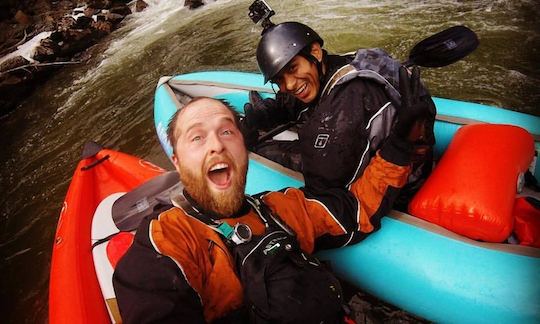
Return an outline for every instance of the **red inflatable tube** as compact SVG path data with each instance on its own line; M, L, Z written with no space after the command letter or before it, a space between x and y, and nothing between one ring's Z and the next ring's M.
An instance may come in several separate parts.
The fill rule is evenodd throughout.
M116 151L103 149L95 155L82 160L78 165L67 193L58 223L52 255L49 289L49 320L50 324L67 323L110 323L110 319L95 272L91 244L91 222L97 206L103 199L113 193L129 191L141 183L165 171L150 163Z
M531 246L540 248L540 201L529 198L521 197L516 200L514 208L514 215L515 219L514 232L518 240L521 245Z
M475 239L490 242L502 242L511 234L513 227L513 208L516 195L516 185L519 174L525 172L533 159L534 151L534 138L525 130L517 126L489 124L465 125L457 131L450 145L431 175L409 205L409 212L418 217L444 227L459 234Z

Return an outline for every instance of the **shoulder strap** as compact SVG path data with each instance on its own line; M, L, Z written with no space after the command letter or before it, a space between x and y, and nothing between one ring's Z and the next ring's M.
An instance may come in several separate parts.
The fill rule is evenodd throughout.
M268 206L261 201L262 196L258 198L253 197L249 196L246 196L248 203L253 206L254 209L265 224L265 226L267 229L273 225L284 230L288 234L292 236L296 236L295 235L294 231L277 217L273 213Z
M346 64L335 72L325 86L322 92L322 96L326 96L332 89L339 80L347 74L353 71L357 71L355 67L349 64Z
M372 80L384 86L385 90L388 94L393 102L399 105L401 101L401 97L398 90L399 84L398 74L400 63L389 56L387 53L380 49L360 49L351 63L343 66L335 72L325 86L322 92L322 96L328 95L334 87L334 86L348 81L356 77L358 77Z
M202 213L194 207L184 195L183 191L178 191L173 194L171 192L171 200L174 206L178 207L184 210L184 212L193 217L199 220L207 225L218 233L222 235L228 242L233 234L234 230L231 226L224 222L219 222L213 219L207 215Z

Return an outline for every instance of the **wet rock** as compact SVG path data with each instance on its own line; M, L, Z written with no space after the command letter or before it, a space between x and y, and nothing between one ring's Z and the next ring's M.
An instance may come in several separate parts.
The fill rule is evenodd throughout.
M136 12L140 12L144 10L144 9L148 7L148 5L145 1L141 0L137 0L135 8Z
M37 48L35 53L33 57L36 60L40 62L49 62L54 61L60 51L60 47L59 47L58 43L49 38L42 40Z
M21 56L16 56L2 62L0 65L0 73L16 68L22 66L29 64L30 62Z
M89 28L94 20L90 17L85 16L81 16L77 18L76 22L72 27L72 28L77 29L82 29Z
M98 35L103 36L109 34L112 30L113 25L111 22L107 21L98 21L92 23L92 28L96 30L98 34Z
M63 40L58 43L59 47L59 56L64 57L69 57L87 48L93 44L95 39L95 35L91 29L70 29L63 32L62 31L61 38Z
M102 10L95 8L88 7L84 9L83 14L87 17L92 17L92 16L97 14Z
M118 14L124 16L130 15L131 13L131 12L130 8L126 5L120 5L112 7L109 11L111 13Z
M148 6L143 0L136 1L128 0L62 0L58 1L42 0L0 0L0 58L16 50L16 46L23 43L43 31L53 31L48 38L43 40L36 48L32 58L41 64L33 64L20 56L13 57L0 63L0 116L13 109L37 86L62 65L75 61L88 60L89 56L84 51L107 35L128 15L132 13L128 3L133 6L133 10L141 11ZM202 5L202 1L194 1L201 4L192 3L193 7Z
M110 22L114 25L120 22L124 19L125 16L123 15L118 14L110 12L106 14L105 15L105 20Z
M21 10L18 10L15 15L14 18L16 22L22 25L28 25L30 24L32 20L30 16L25 13Z
M194 9L204 5L204 2L201 0L185 0L184 5L185 7L189 7L189 9Z
M107 9L111 7L112 3L112 1L108 0L88 0L87 3L88 7L99 9Z
M60 2L56 3L56 10L60 11L61 12L66 12L70 11L75 8L75 4L70 1L64 0L62 1L58 1Z
M60 32L65 32L75 27L76 21L73 17L69 17L65 16L67 17L62 17L57 23L56 30Z

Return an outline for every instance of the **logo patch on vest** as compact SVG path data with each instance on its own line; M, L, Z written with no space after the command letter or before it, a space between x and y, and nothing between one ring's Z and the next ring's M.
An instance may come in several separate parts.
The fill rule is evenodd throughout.
M318 134L318 135L315 141L314 146L316 148L324 148L327 144L329 137L330 137L329 134Z

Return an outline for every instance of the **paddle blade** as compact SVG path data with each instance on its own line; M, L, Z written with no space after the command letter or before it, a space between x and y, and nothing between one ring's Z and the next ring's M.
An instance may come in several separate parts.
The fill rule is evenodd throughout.
M471 30L464 26L454 26L431 36L418 43L411 51L408 60L404 65L416 65L426 67L442 67L455 62L463 58L475 50L479 46L479 41L476 34Z

